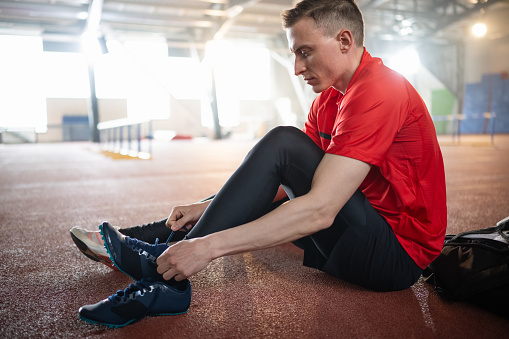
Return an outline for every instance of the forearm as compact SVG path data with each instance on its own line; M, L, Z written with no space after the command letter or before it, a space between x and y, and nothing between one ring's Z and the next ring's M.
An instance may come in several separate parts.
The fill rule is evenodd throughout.
M313 232L310 225L314 225L311 216L310 209L306 209L306 199L297 198L284 204L262 217L252 222L201 237L193 238L179 242L169 247L157 258L158 272L167 280L174 278L178 281L189 277L205 268L212 260L223 256L266 248L298 239Z
M329 226L333 220L326 218L317 218L316 213L316 204L313 204L309 196L304 196L292 200L282 205L271 212L252 222L219 232L211 234L203 238L210 253L213 259L228 255L263 249L294 241L303 237L309 235Z

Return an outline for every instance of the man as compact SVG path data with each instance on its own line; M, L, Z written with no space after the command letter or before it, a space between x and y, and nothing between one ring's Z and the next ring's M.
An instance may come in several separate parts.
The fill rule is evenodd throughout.
M80 311L82 319L114 326L123 326L147 314L174 313L184 312L189 303L179 301L179 308L165 310L163 306L149 307L153 300L166 298L169 305L187 290L190 301L190 287L187 278L202 270L213 260L223 256L267 248L292 241L304 250L304 264L373 290L390 291L408 288L417 281L423 269L440 253L445 235L446 223L445 177L442 158L431 119L423 102L413 87L400 75L385 67L380 59L372 58L363 46L363 21L361 13L354 1L340 0L303 0L293 9L282 13L290 49L295 56L295 75L302 76L318 95L312 106L303 132L291 127L278 127L268 133L251 151L241 165L213 199L173 209L165 224L173 231L191 228L183 240L169 247L163 244L151 245L125 236L105 222L100 227L109 255L116 266L136 280L141 280L139 285L93 305L84 306ZM126 297L155 290L171 290L173 294L136 299L146 306L135 308ZM272 204L281 194L283 188L290 200L276 207ZM119 319L110 317L119 310L126 310Z

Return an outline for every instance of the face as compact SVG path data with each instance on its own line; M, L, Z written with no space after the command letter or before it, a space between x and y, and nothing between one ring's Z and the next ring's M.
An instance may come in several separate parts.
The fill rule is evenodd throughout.
M295 56L295 75L302 75L306 83L311 86L314 92L319 93L327 89L332 86L338 90L344 93L348 84L349 79L346 81L348 71L347 69L348 63L344 54L341 48L341 40L336 36L330 37L326 37L321 30L316 27L313 19L309 18L302 18L291 27L287 29L287 37L290 49Z

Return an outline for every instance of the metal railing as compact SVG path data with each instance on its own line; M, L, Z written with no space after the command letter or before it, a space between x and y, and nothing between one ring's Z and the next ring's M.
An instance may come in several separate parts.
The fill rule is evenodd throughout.
M152 124L152 120L145 120L125 118L98 123L98 129L100 133L100 142L103 150L118 154L123 156L127 156L135 158L148 159L152 158L152 141L153 137Z
M451 134L453 141L460 140L462 132L461 126L463 121L471 119L484 119L482 134L490 134L491 143L495 142L494 141L496 114L497 113L491 112L483 112L485 113L471 114L462 114L440 115L432 115L432 119L434 122L443 121L451 121Z

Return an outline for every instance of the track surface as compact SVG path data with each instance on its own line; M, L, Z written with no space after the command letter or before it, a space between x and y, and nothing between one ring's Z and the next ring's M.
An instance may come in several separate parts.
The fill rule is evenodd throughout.
M470 304L445 302L438 297L430 286L421 281L405 291L386 293L371 292L301 265L302 252L291 245L218 259L192 279L193 299L190 311L183 315L146 318L129 326L115 330L81 321L76 313L81 305L97 302L132 282L127 276L90 260L78 251L68 233L73 225L95 229L104 219L121 226L131 226L167 217L173 205L196 201L217 191L242 160L254 143L245 141L197 142L193 140L154 144L154 158L150 160L114 160L101 154L95 144L83 143L0 145L0 278L2 289L0 300L0 338L39 337L71 338L86 337L131 338L151 337L196 338L388 338L503 338L509 331L509 321ZM449 233L491 226L509 214L509 136L495 136L495 145L484 144L488 137L462 137L462 144L453 146L445 140L442 147L447 174Z

